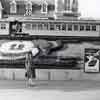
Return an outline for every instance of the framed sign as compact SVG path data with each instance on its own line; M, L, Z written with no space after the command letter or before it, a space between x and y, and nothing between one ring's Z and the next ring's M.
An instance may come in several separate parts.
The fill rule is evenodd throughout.
M91 73L99 72L100 70L100 49L88 48L86 48L84 52L84 71L87 72L93 72Z

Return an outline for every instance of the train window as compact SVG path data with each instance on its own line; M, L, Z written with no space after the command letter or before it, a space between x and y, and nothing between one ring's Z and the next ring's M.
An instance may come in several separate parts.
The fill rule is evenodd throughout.
M90 25L86 25L86 31L90 31Z
M32 2L30 1L29 0L26 4L26 15L27 15L31 16L32 14Z
M10 3L10 13L16 13L17 11L16 1L14 0L11 2Z
M36 30L37 29L37 25L35 24L36 23L32 24L32 30Z
M25 25L25 28L29 30L31 29L31 23L30 25L29 23Z
M61 25L60 24L56 24L56 30L61 30Z
M48 11L48 3L45 1L44 1L41 6L41 13L47 13Z
M84 25L80 25L80 31L84 31Z
M1 24L1 29L6 29L6 24Z
M43 29L46 30L48 30L48 24L46 23L43 24Z
M62 24L62 30L66 30L66 24Z
M55 29L54 24L50 24L50 30L54 30Z
M43 26L41 22L39 25L38 23L38 30L42 30L43 28Z
M72 25L68 25L68 31L72 31Z
M74 25L74 31L78 31L78 25Z
M96 25L93 25L92 27L92 31L96 31Z

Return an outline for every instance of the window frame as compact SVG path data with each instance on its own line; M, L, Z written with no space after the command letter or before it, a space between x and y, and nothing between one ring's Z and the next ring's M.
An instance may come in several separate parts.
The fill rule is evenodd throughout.
M81 31L85 31L85 26L82 24L80 24L80 26L79 30ZM83 28L82 29L82 27L83 27Z
M50 23L50 31L54 31L55 30L55 26L54 23ZM52 27L51 28L51 26L52 26Z
M32 30L32 24L30 23L26 23L25 25L25 29L30 30ZM28 27L27 28L27 26L28 26Z
M48 3L45 1L44 1L41 6L41 13L46 14L48 13ZM44 7L44 6L45 6L46 7ZM44 9L45 8L45 11Z
M32 23L32 30L37 30L37 26L38 28L37 24L38 23Z
M66 30L70 31L73 31L73 25L72 24L68 24L68 29ZM70 26L71 26L71 27L70 28Z
M91 25L86 25L85 28L86 26L85 30L87 31L91 31Z
M75 31L79 31L79 25L78 24L74 24L73 27L74 32ZM76 25L77 27L78 28L75 27ZM76 28L76 29L75 30L75 28Z
M6 30L6 23L1 23L0 26L1 31L2 30Z
M55 24L55 30L57 31L61 31L62 30L60 22L59 24L57 24L59 23Z
M91 25L91 30L93 31L97 31L97 25ZM94 26L95 28L96 29L93 28Z
M25 11L26 9L25 14L25 15L30 16L32 15L32 2L31 1L27 1L25 7Z
M43 23L43 30L48 30L48 23Z
M10 2L10 13L14 13L13 14L17 13L17 4L15 0L14 0Z
M38 30L43 30L43 24L42 23L38 23Z
M66 25L67 27L66 23L62 23L62 31L66 31L67 29L67 28Z

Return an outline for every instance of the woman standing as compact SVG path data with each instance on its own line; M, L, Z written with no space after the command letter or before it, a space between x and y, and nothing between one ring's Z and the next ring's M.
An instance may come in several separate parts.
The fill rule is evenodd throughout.
M28 81L28 85L32 85L31 86L35 85L35 83L36 82L32 81L36 79L35 66L33 63L33 60L39 52L39 49L38 48L34 48L32 51L26 54L25 64L26 70L27 71L25 75Z

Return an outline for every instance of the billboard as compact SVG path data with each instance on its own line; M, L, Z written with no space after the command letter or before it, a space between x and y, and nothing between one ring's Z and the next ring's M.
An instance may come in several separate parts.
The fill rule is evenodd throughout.
M90 48L86 48L84 52L84 71L87 72L93 72L91 73L99 72L100 70L100 49Z

